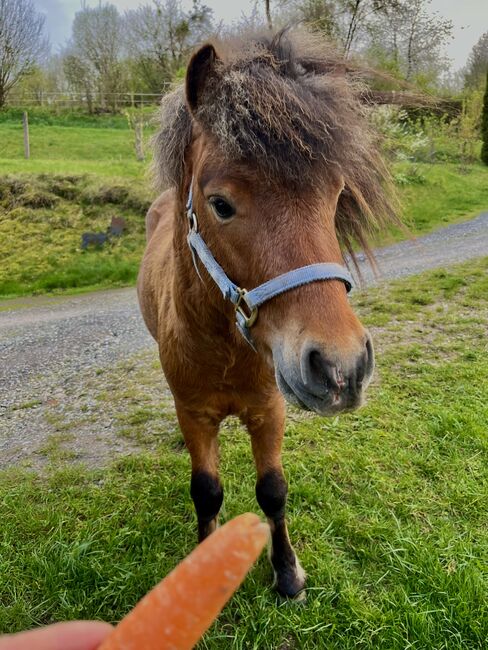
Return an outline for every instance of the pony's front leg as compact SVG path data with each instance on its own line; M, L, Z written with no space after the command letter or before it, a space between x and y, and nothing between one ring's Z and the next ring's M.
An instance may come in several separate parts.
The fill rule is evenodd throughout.
M304 599L305 574L297 558L289 539L285 517L285 511L287 495L287 484L283 471L281 460L281 449L284 432L285 412L284 404L279 397L272 405L264 409L249 410L244 420L251 436L252 446L257 472L256 494L258 502L268 519L272 533L271 538L270 560L274 570L277 591L283 596L299 599Z
M191 457L192 469L190 493L195 507L198 523L198 542L202 541L217 528L217 517L223 501L223 491L218 474L218 445L217 441L219 422L212 422L207 418L199 418L177 406L177 415L186 445Z

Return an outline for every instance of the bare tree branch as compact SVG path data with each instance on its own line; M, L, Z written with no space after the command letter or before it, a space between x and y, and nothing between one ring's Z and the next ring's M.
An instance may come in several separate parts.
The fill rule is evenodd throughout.
M0 0L0 108L4 106L10 91L25 75L29 74L41 57L48 49L48 42L44 35L44 29L45 17L37 13L31 0Z

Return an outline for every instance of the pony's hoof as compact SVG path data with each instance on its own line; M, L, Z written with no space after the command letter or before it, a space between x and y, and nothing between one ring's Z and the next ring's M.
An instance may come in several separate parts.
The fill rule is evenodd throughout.
M303 588L293 596L287 600L294 605L301 606L302 606L306 605L307 601L307 593L305 588Z
M299 603L304 603L306 600L305 579L306 579L305 573L298 562L293 571L286 571L279 575L275 575L275 587L279 595L287 600Z
M297 591L290 589L284 589L277 587L275 587L280 597L286 600L287 602L300 605L305 604L307 600L307 596L305 587L301 588Z

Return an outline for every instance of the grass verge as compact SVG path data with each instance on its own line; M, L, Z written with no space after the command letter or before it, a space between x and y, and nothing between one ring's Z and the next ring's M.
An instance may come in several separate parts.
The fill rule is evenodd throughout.
M413 164L397 163L394 167L394 175L402 207L402 218L414 235L423 235L443 226L464 221L484 210L488 210L488 167L478 164L463 167L453 164L433 164L417 163ZM383 245L404 239L406 234L396 229L380 236L377 243Z
M356 296L357 311L372 329L378 352L378 368L367 406L359 412L330 420L290 409L284 448L285 470L290 483L289 516L291 537L309 576L308 604L303 608L278 601L270 586L272 573L263 557L199 646L211 650L227 648L401 650L408 648L460 649L485 647L488 634L488 434L488 263L487 259L445 271L431 272ZM43 477L15 469L0 474L0 600L0 629L7 632L57 620L86 617L117 621L157 581L193 548L196 523L188 491L190 468L188 455L175 445L173 425L165 437L157 408L134 411L140 401L135 394L127 406L127 425L159 432L155 451L119 460L107 469L91 471L59 459ZM225 493L224 519L257 507L254 496L254 471L247 435L233 419L222 427L222 475Z

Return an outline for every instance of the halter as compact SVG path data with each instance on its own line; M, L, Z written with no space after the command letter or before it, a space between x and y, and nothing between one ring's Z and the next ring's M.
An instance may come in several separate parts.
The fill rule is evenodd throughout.
M198 258L222 292L224 299L230 300L234 304L237 327L247 342L254 348L250 330L258 316L258 309L262 304L287 291L316 281L327 280L340 280L345 284L347 292L351 290L353 282L352 277L346 268L336 263L317 263L298 268L280 275L268 281L249 291L238 286L229 279L225 272L215 259L198 231L198 224L197 217L193 209L193 180L192 180L186 205L189 228L187 238L196 271L201 280L197 262Z

